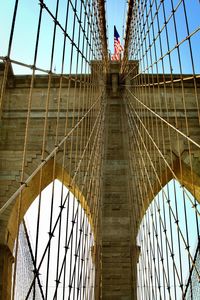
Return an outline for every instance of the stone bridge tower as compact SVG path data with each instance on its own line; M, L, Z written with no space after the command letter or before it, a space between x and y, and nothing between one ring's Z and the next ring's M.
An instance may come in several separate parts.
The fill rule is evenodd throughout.
M66 1L66 7L61 9L58 0L54 10L43 1L39 0L40 5L33 8L39 18L26 23L29 30L35 28L35 44L31 46L32 60L15 58L15 32L17 41L24 34L29 41L29 32L24 29L18 34L16 23L22 11L17 0L13 8L10 32L6 55L0 54L0 232L0 300L36 299L36 289L40 289L41 299L100 299L105 300L152 299L194 299L200 295L197 283L200 279L199 258L200 223L199 219L200 185L200 70L195 39L199 33L198 22L191 16L186 1L182 0L175 6L174 1L128 1L128 5L123 58L112 62L108 56L106 31L105 6L104 0ZM28 267L30 276L24 276L23 288L17 293L18 252L20 226L26 223L26 214L36 198L37 208L35 219L35 244L31 244L28 233L26 237L29 242L29 253L33 264ZM42 206L45 198L43 192L49 185L51 189L49 201L44 210L48 218L47 241L40 255L42 224ZM47 70L44 52L50 49ZM55 194L57 180L61 186L59 196ZM32 15L28 9L22 18L28 20ZM45 16L52 21L53 27L45 25ZM184 21L183 31L179 32L178 21ZM200 3L191 5L191 10L200 9ZM44 32L50 36L47 40L40 38ZM53 292L48 291L53 282ZM64 186L68 189L64 197ZM55 205L58 210L54 217ZM57 63L59 71L53 66ZM54 243L57 250L52 250Z
M130 146L126 108L123 100L124 94L124 83L119 75L120 64L115 62L110 64L110 69L101 85L106 85L106 91L104 95L105 109L104 129L102 143L103 148L102 167L102 199L100 215L100 225L98 231L96 250L101 253L101 264L97 262L96 276L101 282L101 288L97 290L102 299L136 299L136 267L140 251L136 241L137 227L144 213L135 207L134 201L130 198L128 186L130 174L129 165ZM1 144L1 164L2 168L1 179L1 207L13 195L20 186L20 164L22 157L24 122L27 113L24 108L30 83L30 76L15 76L10 69L6 86L4 108L2 115ZM44 107L40 97L45 93L48 83L48 77L36 76L33 93L34 109L32 113L31 127L33 131L26 157L25 175L28 179L34 173L24 190L20 220L38 193L38 186L40 178L37 171L37 167L41 162L41 133ZM13 247L16 234L16 222L17 214L15 201L12 201L4 210L1 216L1 292L5 300L10 298L12 263L14 262ZM184 143L178 146L174 138L173 146L173 171L178 179L190 190L195 187L196 198L199 198L199 170L198 154L193 150L193 163L194 167L192 184L188 164L188 151ZM52 148L52 139L56 115L55 107L58 82L56 78L52 78L51 94L52 99L48 127L48 141L45 147L44 159L48 156ZM51 182L53 169L53 160L49 159L44 165L43 171L44 177L42 184L43 188ZM169 181L171 174L164 168L161 172L160 180L163 186ZM193 101L192 92L188 81L187 96L188 102ZM60 178L59 152L55 178ZM195 131L194 117L192 111L189 119ZM178 99L181 87L176 87L175 94ZM182 172L178 162L181 148ZM147 208L152 196L150 195L144 204ZM74 94L74 87L71 83L70 94ZM72 111L74 103L70 103L68 109ZM159 187L155 185L154 194L158 192ZM168 158L170 149L165 150ZM132 61L130 68L137 63ZM153 97L157 97L155 89ZM171 96L168 97L169 105ZM130 213L135 209L135 214ZM181 123L181 111L179 121ZM0 65L2 71L4 66ZM65 181L69 180L66 176ZM131 84L130 80L127 85Z

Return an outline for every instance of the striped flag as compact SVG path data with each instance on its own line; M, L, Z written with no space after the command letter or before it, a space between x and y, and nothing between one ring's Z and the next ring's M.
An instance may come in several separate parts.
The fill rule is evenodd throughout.
M111 60L120 60L120 55L123 50L123 46L121 45L120 38L119 34L116 28L116 26L114 26L114 53L111 57Z

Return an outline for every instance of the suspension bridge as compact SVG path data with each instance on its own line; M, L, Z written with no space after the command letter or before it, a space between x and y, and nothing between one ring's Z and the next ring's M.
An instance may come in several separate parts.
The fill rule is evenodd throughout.
M2 21L0 31L5 47L0 49L0 270L0 300L45 299L111 299L115 300L142 299L200 299L200 250L199 217L200 205L200 72L199 51L200 25L199 21L200 5L199 0L128 0L125 28L124 50L119 60L112 61L108 52L107 35L106 4L104 0L42 0L32 1L12 0L9 4L1 3L0 9Z

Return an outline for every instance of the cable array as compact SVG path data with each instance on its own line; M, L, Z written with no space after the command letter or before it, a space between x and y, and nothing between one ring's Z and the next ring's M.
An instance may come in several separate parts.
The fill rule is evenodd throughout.
M127 130L129 137L129 164L130 174L129 191L133 214L136 216L132 225L140 250L138 265L138 299L194 299L197 292L195 287L198 283L200 278L199 262L195 253L199 253L199 172L199 150L200 146L199 133L199 69L198 52L199 22L196 17L200 7L199 1L190 2L185 0L176 1L172 0L161 1L157 0L135 1L129 4L129 13L127 21L126 40L124 58L122 69L123 74L121 79L124 83L124 98L128 123Z
M30 1L28 8L22 0L13 0L6 4L0 4L0 13L2 5L8 5L11 17L8 22L4 48L0 53L0 93L1 133L4 140L0 142L0 151L3 156L6 148L6 161L1 160L6 170L1 177L7 195L1 194L0 219L6 226L7 242L15 257L12 282L12 299L96 299L102 294L101 228L102 206L102 174L106 135L104 126L108 97L123 98L123 130L127 133L128 157L128 197L130 206L131 250L132 271L130 289L134 287L137 258L137 299L196 299L199 294L200 268L199 246L200 242L199 223L200 205L200 138L199 129L200 119L199 96L200 85L199 44L200 27L199 22L200 0L140 0L128 2L125 44L118 90L118 80L111 80L113 87L105 88L105 74L108 70L108 62L104 0L46 0ZM22 290L21 285L23 276L27 277ZM8 222L9 216L15 220L14 225ZM26 249L28 259L22 260ZM15 173L8 176L9 168ZM14 165L11 169L10 160Z
M34 11L34 20L30 21L24 29L24 37L34 30L31 44L26 46L21 57L15 51L23 32L17 30L26 19L26 8L21 1L15 0L13 4L13 11L6 54L1 56L0 59L4 64L3 78L1 86L0 103L2 114L2 122L5 127L12 118L12 111L5 117L7 110L7 89L9 80L20 80L16 86L16 90L24 80L24 103L19 102L17 110L22 107L25 114L17 119L18 125L8 137L7 143L12 147L17 147L20 153L21 167L19 167L20 185L18 189L1 207L1 214L18 200L16 218L17 236L15 241L12 295L12 299L94 299L96 281L95 276L95 269L100 260L97 243L99 220L99 211L101 200L101 169L103 150L103 140L105 103L104 96L104 69L107 65L103 61L106 49L103 45L104 24L102 16L102 8L101 1L88 0L62 1L56 0L54 4L49 1L38 0L37 7L33 1L30 5ZM23 234L21 222L24 212L24 205L28 207L32 203L26 203L25 194L30 191L31 181L37 177L39 183L35 187L37 196L32 213L35 217L31 221L25 216L31 236L31 244L27 234ZM22 290L18 285L23 272L21 262L21 250L22 236L27 238L32 265L29 259L29 284L24 285ZM28 171L27 167L29 154L33 154L32 162ZM44 170L50 165L52 170L47 175ZM10 72L14 71L21 75L10 77ZM42 192L49 182L49 188L51 192ZM43 231L48 223L48 232ZM20 129L20 134L15 131Z

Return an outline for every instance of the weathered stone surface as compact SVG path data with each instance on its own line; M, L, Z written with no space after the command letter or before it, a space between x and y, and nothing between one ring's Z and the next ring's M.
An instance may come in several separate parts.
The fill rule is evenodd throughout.
M141 180L141 187L148 186L148 179L155 184L153 192L149 189L147 197L143 203L136 207L136 200L138 187L134 185L132 199L128 194L127 177L135 174L128 174L128 153L126 123L126 115L121 91L119 85L118 66L114 62L114 68L108 75L108 85L106 97L107 103L105 125L105 153L103 161L103 193L100 219L102 224L97 237L96 258L102 256L102 261L96 262L96 279L102 284L101 292L97 293L96 299L100 299L100 293L103 300L121 300L136 299L136 267L139 251L136 242L136 234L142 217L153 197L161 189L155 179L155 173L152 169L149 161L144 157L149 179L144 176ZM0 132L0 207L7 201L20 186L21 169L30 82L30 76L14 76L10 70L4 98ZM156 117L151 117L151 123L147 124L149 133L155 140L166 160L173 169L178 179L183 184L200 199L200 150L192 146L189 148L188 144L184 139L177 142L176 133L165 126ZM28 178L41 162L41 153L44 127L45 107L47 94L48 76L37 76L34 83L31 116L29 127L30 135L28 141L24 179ZM169 84L165 87L155 87L142 97L153 110L186 133L186 129L184 120L185 114L182 103L182 93L180 84L176 84L173 96L171 90L171 85ZM0 291L4 293L3 299L10 299L10 286L12 258L11 254L16 233L16 223L8 221L15 218L16 211L12 212L13 206L11 205L0 218L0 240L1 246L0 275L7 283L4 287L0 280ZM68 78L63 83L60 107L60 120L58 128L58 142L64 137L66 122L66 106L68 102L68 114L67 133L71 128L74 122L86 112L92 100L88 93L78 92L79 83L76 90L73 80L68 92ZM50 96L47 131L45 149L45 157L55 146L55 139L59 81L58 78L52 78L52 85ZM185 99L187 103L187 115L191 138L200 144L198 112L194 110L195 104L194 90L189 80L185 85ZM38 177L35 177L32 183L24 192L27 199L23 204L22 215L26 212L31 202L38 193ZM171 174L164 163L160 164L160 157L155 157L154 164L163 185L171 179ZM71 173L65 175L65 183L69 183L69 177L73 174L76 161L74 142L70 154L72 158ZM46 170L46 177L43 186L52 181L52 165L50 164ZM159 138L159 132L154 128L162 128L165 137L164 144ZM177 122L176 126L172 97L176 97ZM61 176L59 168L61 154L57 159L57 177ZM84 105L80 116L76 110L79 105ZM151 157L155 150L150 144L148 150ZM0 63L0 86L2 81L3 68ZM141 156L136 148L132 155ZM82 184L81 169L78 185ZM189 166L192 161L193 172L192 176ZM87 161L87 154L83 163L83 169ZM182 169L180 171L179 158L182 162ZM85 143L89 134L89 130L85 136ZM127 83L131 86L131 80L127 79ZM91 209L95 203L89 203ZM160 106L161 99L163 104L162 110ZM94 121L96 116L89 116ZM144 112L140 110L140 118ZM86 178L90 181L90 173ZM87 124L87 119L83 125ZM74 139L79 139L79 135Z
M106 131L105 135L106 139L105 144L105 153L103 169L103 192L102 215L102 299L133 299L133 288L131 265L130 214L130 206L127 191L127 151L126 142L124 139L126 135L123 126L125 112L124 111L124 105L121 99L121 96L116 97L117 86L110 92L107 93L107 106L105 124Z

